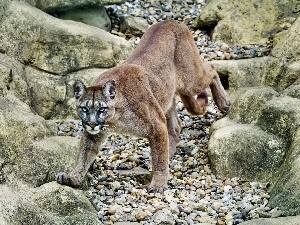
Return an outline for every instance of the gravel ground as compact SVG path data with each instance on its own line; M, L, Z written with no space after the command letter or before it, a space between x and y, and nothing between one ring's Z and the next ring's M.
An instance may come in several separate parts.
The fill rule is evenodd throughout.
M206 114L200 117L188 115L181 102L177 100L178 115L182 121L182 128L181 139L174 157L170 162L169 189L162 194L149 194L145 188L151 179L151 162L150 149L146 139L134 138L117 134L111 134L105 143L96 160L91 171L88 175L91 181L91 188L85 192L98 212L99 220L105 224L114 224L120 222L135 222L141 224L229 224L238 224L244 221L257 218L279 217L282 212L276 208L272 209L267 206L269 196L267 191L269 184L243 180L237 177L233 178L219 177L213 174L211 170L207 150L207 144L209 136L209 130L212 123L223 116L211 100ZM113 23L113 33L120 34L119 25L120 17L125 15L140 16L147 20L149 24L168 19L175 19L187 25L194 36L195 42L204 61L223 59L238 59L264 56L269 54L272 42L258 46L236 46L230 47L223 43L212 42L206 32L192 29L192 22L201 11L201 9L205 4L205 0L189 0L185 1L177 0L150 0L142 1L134 0L119 6L108 6L108 11ZM79 121L66 121L59 124L59 135L79 136L84 131ZM139 37L132 37L128 40L135 44L139 43Z

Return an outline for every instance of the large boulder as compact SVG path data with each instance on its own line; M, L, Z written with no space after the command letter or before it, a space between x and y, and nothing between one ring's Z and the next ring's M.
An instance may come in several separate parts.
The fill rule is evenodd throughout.
M61 19L67 20L71 20L81 22L88 25L97 27L104 30L109 31L111 30L111 23L110 19L107 14L104 6L114 4L120 4L124 2L124 0L37 0L19 0L24 1L39 9L57 17Z
M244 222L240 223L240 225L281 225L285 224L292 225L298 225L300 220L300 216L291 216L289 217L270 218L264 218L251 220Z
M56 14L58 18L66 20L71 20L79 22L105 30L109 32L111 31L111 23L110 19L107 14L105 7L101 6L94 6L92 7L76 8L67 10L57 13Z
M286 89L282 92L285 94L291 97L300 99L300 77L299 79Z
M45 184L37 188L31 188L20 182L14 184L14 186L8 186L0 185L1 190L0 197L0 220L2 225L20 225L24 224L45 225L83 225L81 224L97 225L101 224L97 218L97 214L90 202L85 196L83 192L66 186L62 186L54 182Z
M284 163L272 179L273 186L272 184L270 191L271 197L270 202L270 206L275 207L279 207L284 213L284 215L300 215L300 200L299 202L300 196L299 184L300 176L300 128L298 128L297 132L294 133L294 138L286 157ZM300 120L298 120L299 125Z
M32 5L37 8L49 13L57 12L66 10L71 9L83 7L91 7L108 5L115 4L120 4L124 2L124 0L21 0L19 1L24 1Z
M263 57L259 58L248 59L234 60L216 60L209 63L214 65L217 71L223 78L227 77L229 85L229 91L235 91L242 87L268 86L275 88L273 89L278 89L277 86L279 85L277 81L282 75L279 70L281 69L278 66L279 63L277 59L273 57Z
M1 18L0 23L1 30L0 35L1 43L0 50L6 54L19 60L25 64L30 65L48 73L60 75L65 75L70 72L77 71L81 69L93 67L113 67L120 61L124 60L131 48L130 44L124 39L113 35L103 30L80 23L72 21L58 19L47 14L27 4L14 1L5 1L0 3Z
M27 93L28 86L24 78L24 70L25 66L17 60L10 57L4 54L0 54L0 96L4 96L9 92L14 94L17 98L26 103L29 103L29 99Z
M10 181L16 179L22 179L33 186L38 186L46 182L54 180L56 172L63 170L69 170L74 166L78 145L78 139L69 137L50 137L57 134L57 124L51 121L45 121L42 117L33 114L28 105L24 103L9 93L4 97L0 97L0 102L1 106L0 111L0 162L1 168L0 173L3 181Z
M279 168L281 166L285 152L285 142L275 135L266 132L253 125L234 123L230 125L228 124L224 127L216 129L216 127L225 122L221 120L214 125L215 132L211 136L209 143L209 154L211 165L218 175L225 177L240 177L247 180L259 180L263 182L267 182Z
M258 0L246 1L238 1L224 0L226 1L211 0L194 22L194 26L200 28L204 29L208 27L213 28L212 37L214 41L219 41L234 45L235 44L265 44L269 37L272 36L278 32L290 27L297 17L300 10L299 3L297 0L285 1L274 1L270 0L262 1Z

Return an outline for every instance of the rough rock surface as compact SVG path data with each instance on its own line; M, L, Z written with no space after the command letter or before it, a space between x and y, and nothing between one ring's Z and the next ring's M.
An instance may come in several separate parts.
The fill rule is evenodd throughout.
M76 8L61 12L60 12L56 14L58 18L66 20L71 20L84 23L85 24L92 26L97 27L106 31L110 32L111 28L111 23L110 19L107 14L105 8L102 6L94 6L90 8Z
M138 17L125 16L121 18L120 25L120 31L126 35L130 37L135 36L141 37L143 34L150 26L144 18Z
M64 106L69 99L68 94L71 86L66 85L68 78L68 73L81 70L92 67L111 67L122 61L131 50L131 45L125 40L108 33L100 29L87 26L81 23L57 19L37 9L23 3L5 1L0 3L2 7L1 31L0 35L2 42L0 48L2 53L6 53L0 56L3 63L1 70L4 75L2 84L0 90L6 89L6 86L25 102L30 102L31 107L40 115L47 119L64 115L69 116L60 111L62 107L69 109Z
M300 216L296 216L292 217L288 217L272 218L268 218L256 219L254 220L241 223L241 225L281 225L285 224L292 225L298 225L300 220Z
M0 185L1 190L0 199L0 220L2 225L18 225L23 224L42 225L81 225L83 224L98 225L102 224L97 219L96 213L93 207L82 191L73 189L69 187L59 185L55 182L45 184L38 188L30 188L23 183L17 182L12 189L11 187Z
M246 180L258 180L264 182L270 181L269 180L279 168L283 160L285 145L284 141L272 134L266 132L250 124L234 124L216 128L220 123L216 122L214 125L214 129L218 129L213 134L209 143L209 155L212 167L218 175L225 177L241 177ZM222 124L225 121L220 120Z
M50 13L62 11L75 8L85 7L102 6L112 4L120 4L124 2L124 0L18 0L21 1L26 2L46 12Z
M131 48L128 42L123 39L110 34L100 29L92 28L81 23L57 19L41 11L26 4L20 3L13 1L5 1L0 3L1 17L1 29L0 38L2 42L0 50L6 54L19 60L26 64L52 74L61 75L65 75L70 72L77 71L81 69L93 67L112 67L125 58Z
M224 1L212 0L203 10L194 23L194 27L204 28L209 26L213 28L212 35L212 39L215 41L220 41L229 44L251 44L258 43L262 44L266 42L269 37L285 29L289 28L298 16L300 10L299 1L295 0L289 1L274 1L270 0L266 1L255 0L251 1L234 1L228 0Z

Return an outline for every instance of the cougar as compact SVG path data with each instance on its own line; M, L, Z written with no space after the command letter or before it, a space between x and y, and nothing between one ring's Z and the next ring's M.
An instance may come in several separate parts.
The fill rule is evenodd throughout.
M101 74L89 88L81 81L77 80L73 85L77 111L85 130L81 139L75 167L70 173L60 172L56 178L58 183L74 187L80 186L88 169L95 159L102 143L108 135L103 129L107 129L112 132L132 134L136 136L144 137L148 139L151 151L153 174L151 182L148 188L148 192L162 192L167 189L168 173L168 161L174 155L180 136L181 128L176 109L175 95L179 95L187 111L193 115L200 115L205 113L208 99L205 89L210 87L214 101L219 109L223 112L227 112L230 107L230 100L220 81L218 74L212 65L203 63L199 55L192 36L187 27L175 21L165 21L153 25L146 31L137 47L124 63L108 70Z

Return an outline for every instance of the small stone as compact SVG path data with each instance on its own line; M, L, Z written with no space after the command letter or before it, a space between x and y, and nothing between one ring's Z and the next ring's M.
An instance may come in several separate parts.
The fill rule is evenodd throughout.
M131 208L130 207L126 207L122 210L126 213L130 213L131 212Z
M213 205L214 210L219 210L223 204L219 202L213 202L212 207Z
M204 167L204 171L208 173L206 174L211 174L211 170L208 165L205 165Z
M276 218L281 216L282 215L282 211L277 209L276 207L275 209L274 209L270 211L271 215L271 218Z
M188 206L186 207L185 207L183 211L188 214L190 214L192 212L192 208Z
M153 220L155 224L174 225L175 224L175 220L173 215L171 211L168 209L163 209L158 211L153 215Z
M142 221L146 219L149 215L147 212L147 211L139 209L135 209L133 212L135 216L135 217L138 221Z

